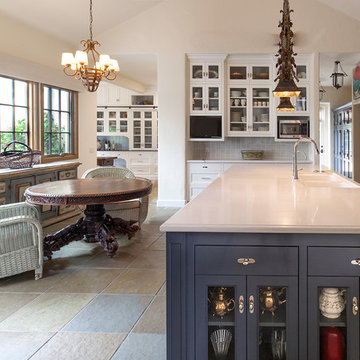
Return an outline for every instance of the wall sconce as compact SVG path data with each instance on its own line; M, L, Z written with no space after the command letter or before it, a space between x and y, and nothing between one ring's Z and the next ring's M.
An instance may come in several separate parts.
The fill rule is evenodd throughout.
M334 70L330 77L332 78L332 83L333 87L337 89L337 90L343 86L344 84L344 77L347 76L348 76L343 69L341 65L340 61L335 61ZM339 72L339 68L340 66L340 70L343 72Z

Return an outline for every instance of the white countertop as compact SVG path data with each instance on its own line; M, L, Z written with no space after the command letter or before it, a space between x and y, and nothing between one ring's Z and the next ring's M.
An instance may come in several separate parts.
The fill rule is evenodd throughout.
M313 167L306 165L305 169L299 171L299 180L292 180L292 165L281 164L277 165L269 164L249 165L243 164L234 166L219 177L195 198L160 227L160 231L173 232L225 232L268 233L360 233L360 185L332 172L314 173Z

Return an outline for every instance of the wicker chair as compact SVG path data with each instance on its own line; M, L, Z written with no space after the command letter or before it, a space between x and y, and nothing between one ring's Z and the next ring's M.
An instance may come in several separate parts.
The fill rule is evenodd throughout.
M35 279L41 279L43 270L43 235L39 212L35 206L23 202L0 206L0 278L6 277L31 270L35 270Z
M138 222L139 229L147 217L149 202L149 198L150 197L146 196L141 198L127 201L123 201L111 204L106 204L105 207L106 213L113 217L119 217L125 220L134 220ZM121 178L135 178L135 176L130 170L126 168L116 167L107 167L99 167L87 170L82 176L82 178L108 177Z

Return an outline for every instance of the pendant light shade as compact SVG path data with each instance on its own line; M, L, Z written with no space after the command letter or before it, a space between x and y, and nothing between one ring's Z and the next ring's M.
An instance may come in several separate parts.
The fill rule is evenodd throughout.
M279 81L276 87L273 91L274 96L283 98L286 97L297 97L299 96L301 92L299 88L298 88L293 79L282 79L284 80L279 80Z
M294 111L295 109L292 104L290 100L290 97L281 97L280 99L280 103L278 107L277 106L277 111L284 111L288 112L290 111Z
M330 77L332 78L332 83L333 87L337 89L337 90L343 86L344 84L344 77L347 76L348 76L343 69L341 65L340 61L335 61L334 70ZM340 66L340 71L339 69Z

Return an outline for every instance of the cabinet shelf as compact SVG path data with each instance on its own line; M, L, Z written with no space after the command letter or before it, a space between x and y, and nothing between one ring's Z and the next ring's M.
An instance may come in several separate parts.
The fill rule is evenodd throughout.
M235 322L223 321L209 321L208 324L210 326L235 326Z
M346 327L346 316L347 315L343 314L338 318L334 319L326 318L325 316L321 315L320 314L319 325L321 327L333 327L331 326L340 327Z

